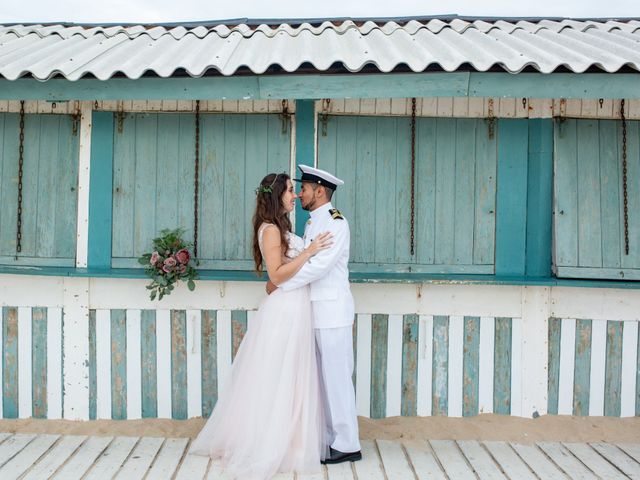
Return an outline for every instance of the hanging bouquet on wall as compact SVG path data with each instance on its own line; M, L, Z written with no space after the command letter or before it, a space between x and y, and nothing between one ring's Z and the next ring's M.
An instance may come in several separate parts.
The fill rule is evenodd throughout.
M150 292L150 299L154 301L156 297L160 300L165 296L170 294L176 288L174 284L180 280L185 281L192 292L195 288L194 280L198 277L195 267L198 263L191 250L192 245L185 242L182 238L184 231L180 229L165 229L160 232L161 236L153 239L153 251L142 255L139 259L139 263L146 266L146 272L153 281L146 287Z

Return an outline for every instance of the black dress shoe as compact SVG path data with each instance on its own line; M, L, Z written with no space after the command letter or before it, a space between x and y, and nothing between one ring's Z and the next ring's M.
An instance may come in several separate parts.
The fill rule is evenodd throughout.
M351 452L341 452L330 447L330 456L321 462L323 464L335 464L345 462L351 462L361 460L362 456L361 451Z

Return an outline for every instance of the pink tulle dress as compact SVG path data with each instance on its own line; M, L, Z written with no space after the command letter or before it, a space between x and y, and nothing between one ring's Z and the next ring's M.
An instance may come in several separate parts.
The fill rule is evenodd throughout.
M262 301L240 346L234 361L231 374L207 423L192 444L190 453L218 458L226 475L239 479L267 479L279 472L315 473L320 471L320 461L325 457L324 422L318 371L316 360L314 332L308 285L301 288L285 292L278 289ZM289 261L303 250L303 240L289 233ZM264 223L259 230L260 247L263 232L269 225Z

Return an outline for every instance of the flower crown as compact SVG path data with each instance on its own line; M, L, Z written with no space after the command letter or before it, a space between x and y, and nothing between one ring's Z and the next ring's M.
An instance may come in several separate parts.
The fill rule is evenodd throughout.
M273 187L277 179L280 174L276 174L275 178L274 179L271 184L267 186L261 185L257 188L256 187L255 194L257 195L261 193L272 193L273 191Z

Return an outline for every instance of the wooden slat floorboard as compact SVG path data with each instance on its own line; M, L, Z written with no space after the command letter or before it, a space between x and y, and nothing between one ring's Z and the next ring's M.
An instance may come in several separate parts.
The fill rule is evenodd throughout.
M22 480L38 480L50 478L77 450L87 438L86 436L69 435L63 437L26 473Z
M629 478L640 480L640 444L538 442L534 444L511 443L500 441L451 440L407 441L382 439L361 441L363 458L360 462L323 466L316 473L278 473L272 480L445 480L449 479L508 480L546 480L563 479L580 480ZM99 437L0 433L0 480L89 479L116 478L123 480L215 480L231 480L230 476L223 471L219 460L211 460L207 457L188 454L189 438L133 437Z
M412 468L408 462L401 444L400 443L387 440L378 440L377 443L384 469L388 480L399 480L415 478Z
M39 435L11 459L0 468L0 479L7 480L20 477L50 449L60 437L60 435Z
M175 480L190 480L203 479L205 474L206 474L209 463L209 458L199 455L187 454L179 467L177 475Z
M411 441L404 444L406 450L418 480L447 480L447 479L433 451L428 443L423 441Z
M467 463L464 457L453 440L431 440L430 443L435 453L449 478L458 478L473 479L477 478L472 470Z
M614 445L605 443L592 443L591 446L607 460L630 478L634 480L640 480L640 465L629 457L629 456Z
M584 443L567 443L569 442L563 444L581 461L600 478L604 480L624 478L623 474L615 467L600 455L590 446Z
M596 475L592 472L563 445L559 442L539 442L537 445L541 448L546 455L550 457L555 464L559 467L573 480L595 480L597 479Z
M144 480L163 480L172 477L176 470L184 454L189 441L187 438L168 438L163 445L147 475Z
M30 434L15 434L5 440L0 446L0 467L9 461L19 452L35 439L36 435Z
M97 459L91 469L83 480L99 480L107 478L112 478L120 469L127 458L128 458L140 437L116 437L107 448Z
M502 480L506 478L489 454L478 441L467 440L465 441L457 441L458 445L480 480Z

